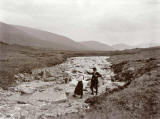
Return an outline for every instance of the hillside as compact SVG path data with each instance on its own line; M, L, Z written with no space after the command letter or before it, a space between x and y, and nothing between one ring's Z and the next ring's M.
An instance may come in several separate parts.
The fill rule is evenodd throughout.
M140 44L134 47L140 48L144 48L153 47L160 46L160 44L155 42L149 42L151 43L146 43Z
M88 48L66 37L62 36L52 33L40 30L27 27L26 27L11 25L0 22L0 41L10 44L17 44L25 46L33 46L45 48L50 48L58 50L89 50Z
M110 46L106 44L95 41L85 41L83 42L79 42L85 46L90 48L91 49L98 51L111 51L116 50Z
M115 44L117 45L112 45L112 46L114 49L119 50L132 49L133 47L134 46L130 46L125 44Z
M124 44L117 44L112 46L96 41L87 41L77 42L71 39L64 36L49 32L38 29L27 27L16 25L12 25L0 22L0 41L5 43L12 44L16 44L24 46L28 46L46 48L50 48L56 50L73 50L71 51L77 50L81 51L81 50L85 51L83 50L92 51L90 50L97 51L107 51L120 50L131 49L137 47L137 48L144 47L144 48L152 46L156 46L158 45L154 43L147 45L142 44L138 46L131 46Z

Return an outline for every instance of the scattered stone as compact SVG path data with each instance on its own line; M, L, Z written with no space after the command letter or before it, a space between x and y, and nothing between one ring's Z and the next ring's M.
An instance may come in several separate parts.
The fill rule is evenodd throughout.
M136 69L133 67L129 67L128 70L130 71L134 71Z
M59 87L55 87L54 89L56 92L59 91L63 91L63 89Z
M17 101L18 104L26 104L26 102L22 101Z
M149 62L157 59L153 58L148 58L144 61Z
M69 80L68 78L64 78L65 85L66 84L70 81Z
M22 94L20 95L29 94L35 93L34 92L34 90L30 88L25 88L17 90Z
M72 70L73 75L74 74L77 73L77 70Z
M50 78L45 78L44 81L48 82L52 81L56 81L56 78L54 77L48 77Z
M126 83L127 82L114 82L113 84L117 86L119 86L123 87Z
M23 74L25 79L28 79L26 81L15 87L14 95L8 97L7 100L9 100L14 103L8 105L12 107L13 112L12 115L15 111L16 114L23 111L28 111L29 117L28 115L24 113L25 117L30 119L31 118L39 119L40 115L42 115L41 118L56 118L56 115L60 116L60 115L68 113L72 113L80 111L89 109L89 108L88 104L84 104L84 100L89 97L91 96L90 93L90 88L89 90L91 75L86 74L86 70L90 70L92 72L91 68L96 67L97 67L98 71L102 74L104 79L98 79L105 82L101 83L100 81L99 95L100 94L106 89L107 86L109 89L115 88L112 83L106 82L109 80L110 76L112 73L111 69L109 69L110 65L111 64L106 61L106 57L75 57L77 58L68 59L65 63L61 64L55 66L50 68L38 69L34 71L33 71L32 75L30 74ZM83 99L76 98L76 100L72 96L74 92L75 86L77 85L78 81L77 81L79 76L84 76L84 80L82 77L84 88L84 95ZM96 97L95 96L95 100L92 100L88 102L93 102L93 104L97 104ZM20 76L17 75L17 78L22 77ZM34 76L34 79L29 77ZM83 115L82 113L82 117L83 119ZM16 103L16 105L13 104ZM107 70L105 69L108 68Z
M89 103L91 105L97 104L101 103L97 101L99 101L97 96L93 97L92 97L85 100L85 103Z
M25 78L23 74L19 74L20 78L24 79Z
M6 115L7 118L11 118L11 115Z

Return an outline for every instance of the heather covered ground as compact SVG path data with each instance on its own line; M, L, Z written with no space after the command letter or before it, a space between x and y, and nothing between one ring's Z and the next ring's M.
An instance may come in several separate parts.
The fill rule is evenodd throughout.
M134 54L125 54L113 56L110 58L110 62L113 64L112 67L113 72L116 74L113 78L112 76L112 81L123 81L127 82L125 86L118 89L115 89L111 91L109 90L107 91L103 94L99 96L90 98L85 101L90 104L92 109L81 112L73 114L71 114L67 116L59 117L62 119L97 119L159 119L160 117L160 108L159 110L160 104L160 74L159 76L160 68L160 50L158 49L149 49L151 50L141 51Z
M160 77L159 73L160 71L160 48L137 49L121 51L105 52L90 52L88 51L84 52L78 51L57 51L50 49L46 49L26 47L1 43L0 72L0 107L0 118L11 118L15 116L22 118L33 118L32 116L38 114L36 118L45 119L51 119L55 118L66 119L78 119L82 118L87 119L153 119L159 119L160 115L159 109L160 105ZM72 102L71 103L67 102L69 92L64 92L66 86L64 79L72 74L78 75L85 72L79 65L83 64L81 61L76 62L70 57L76 57L79 56L111 56L104 64L102 68L107 70L104 75L108 73L109 77L107 83L103 83L103 91L97 96L90 96L89 90L85 90L88 96L84 96L83 100L71 98ZM68 69L72 69L74 65L79 70L71 70L65 74L63 67L59 64L66 62L67 58L71 58L72 64L64 66L73 66ZM96 60L90 64L94 64L101 65L103 61ZM73 78L77 78L73 76L70 81L69 79L68 86L72 81L74 82ZM52 92L56 92L56 99ZM67 112L63 114L59 113L59 111ZM61 96L59 96L59 92L62 92ZM85 69L91 67L83 67ZM44 68L46 73L44 74ZM84 65L91 66L86 64ZM71 90L73 91L74 87Z

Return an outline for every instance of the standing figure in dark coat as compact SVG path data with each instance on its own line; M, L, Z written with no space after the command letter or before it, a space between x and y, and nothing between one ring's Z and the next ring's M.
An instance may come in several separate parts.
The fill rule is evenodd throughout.
M98 93L98 77L102 77L102 76L99 72L98 73L96 68L95 68L93 68L93 72L91 73L92 72L87 72L87 73L92 75L91 84L90 88L92 92L91 94L94 95L94 90L93 90L95 87L96 91L96 96Z

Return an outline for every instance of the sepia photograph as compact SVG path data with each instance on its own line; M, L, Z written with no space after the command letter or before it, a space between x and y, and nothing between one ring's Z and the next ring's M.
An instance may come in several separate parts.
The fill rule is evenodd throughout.
M160 119L160 0L0 0L0 119Z

